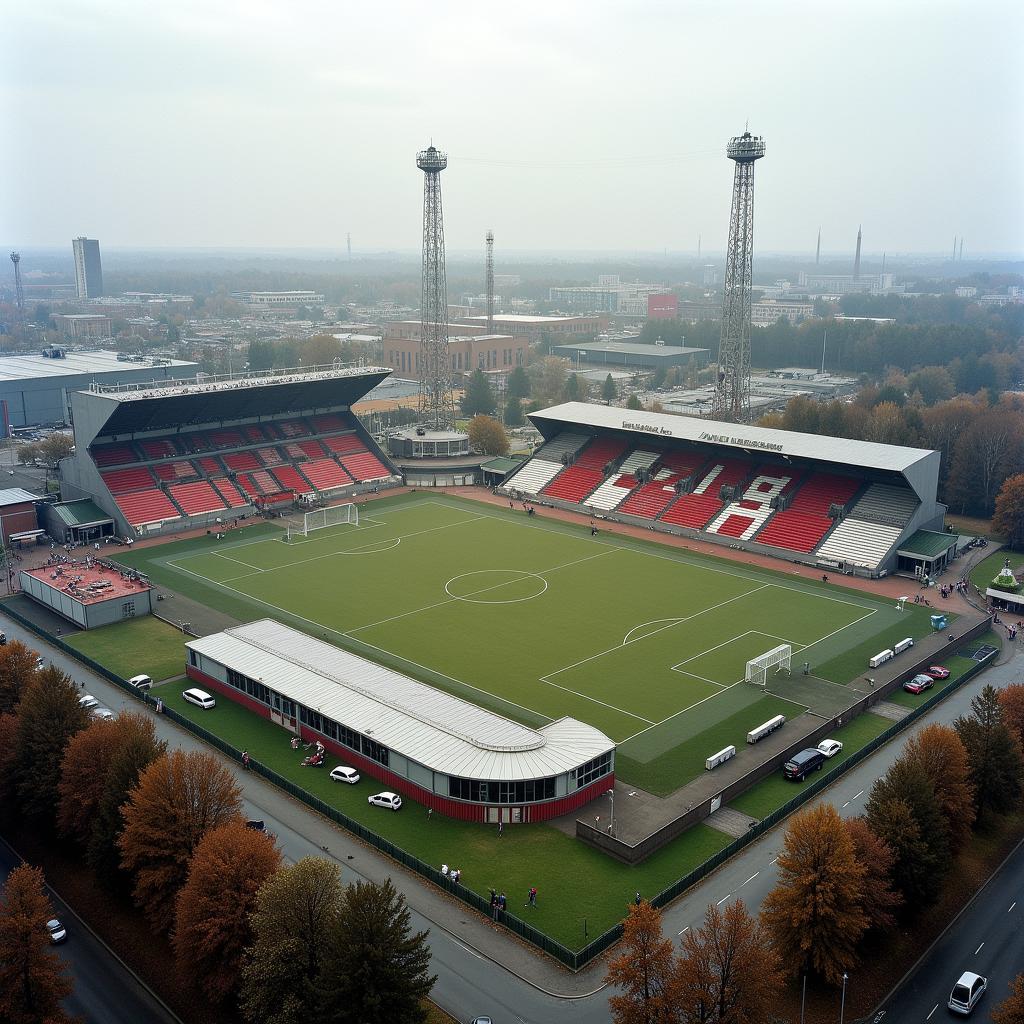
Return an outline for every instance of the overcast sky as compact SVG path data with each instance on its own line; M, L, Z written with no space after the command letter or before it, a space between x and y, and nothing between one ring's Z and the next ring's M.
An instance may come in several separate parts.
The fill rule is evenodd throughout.
M705 251L724 248L733 167L724 157L726 140L749 126L766 139L767 155L756 167L755 233L758 250L812 251L820 223L825 251L851 250L861 221L866 252L949 251L955 233L966 237L965 255L1024 251L1023 3L916 0L725 2L470 2L306 0L3 0L0 34L0 99L4 113L0 241L10 245L66 244L76 234L98 237L105 246L343 247L350 231L354 250L419 248L422 187L414 155L432 141L450 154L442 179L448 247L477 247L490 226L501 250L694 250L701 234Z

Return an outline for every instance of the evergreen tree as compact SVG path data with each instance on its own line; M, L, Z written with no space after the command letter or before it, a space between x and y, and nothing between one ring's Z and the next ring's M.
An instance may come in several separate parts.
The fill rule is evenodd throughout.
M496 410L496 400L489 381L481 369L477 369L470 376L466 384L461 402L461 409L464 416L470 418L477 415L493 416Z
M521 366L517 366L508 376L506 391L506 397L511 398L524 399L530 397L530 382L525 367Z
M627 401L626 408L633 410L641 410L643 406L636 394L631 394Z
M1024 763L1020 744L1006 723L997 691L990 683L972 701L972 714L968 717L961 716L955 723L955 728L967 752L971 778L975 791L975 799L979 820L989 813L1002 814L1014 809L1020 800L1024 783Z
M612 403L618 399L618 390L611 373L608 373L602 385L602 399L608 403Z
M522 404L522 400L518 396L508 397L505 408L505 424L509 427L513 428L522 426L525 422Z
M564 397L566 401L576 401L580 399L580 381L577 373L571 373L567 378L564 389Z

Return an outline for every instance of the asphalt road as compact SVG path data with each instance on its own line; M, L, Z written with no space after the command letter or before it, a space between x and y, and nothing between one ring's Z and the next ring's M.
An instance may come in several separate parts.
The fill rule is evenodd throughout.
M48 894L57 916L68 930L68 940L55 948L66 965L74 982L74 991L64 1002L65 1010L91 1024L180 1024L177 1018L167 1010L77 917L66 904L50 890ZM5 883L9 874L20 862L20 857L4 842L0 840L0 884Z
M329 855L341 863L344 880L393 878L395 885L406 894L415 929L430 929L431 969L439 976L432 997L461 1021L489 1013L497 1024L607 1024L610 1020L601 964L572 977L551 968L551 963L521 952L512 938L506 964L495 962L475 949L472 935L482 927L475 915L400 871L394 872L390 863L260 780L243 777L249 814L265 820L269 829L276 833L284 856L292 862L308 855ZM775 861L782 848L784 824L757 840L663 912L665 934L676 937L702 922L707 905L741 898L754 911L775 884ZM818 799L833 803L845 817L859 815L872 784L898 756L904 741L899 740L884 747L841 778ZM0 617L0 629L40 650L47 659L85 683L87 689L114 710L140 706L131 697L48 646L20 626ZM970 702L988 682L999 685L1020 677L1021 657L1007 665L995 666L960 688L903 735L932 722L948 723L970 710ZM161 736L182 749L207 749L203 744L161 718L156 725ZM903 1024L903 1018L888 1014L885 1024ZM950 987L944 975L934 983L947 992ZM850 979L851 989L857 985L856 972Z
M914 972L884 1004L876 1020L881 1024L921 1024L951 1016L946 1005L953 986L964 971L970 971L988 979L988 988L974 1012L978 1018L987 1019L994 1007L1008 996L1010 983L1024 968L1024 942L1019 931L1024 925L1024 844L1021 844Z

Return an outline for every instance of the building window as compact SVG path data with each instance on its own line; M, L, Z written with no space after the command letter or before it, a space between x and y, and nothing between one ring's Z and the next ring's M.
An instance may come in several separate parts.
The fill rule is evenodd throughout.
M129 618L134 617L136 613L135 602L133 601L127 601L122 604L122 618Z
M388 748L366 737L364 735L361 739L361 753L387 767L389 762L389 752Z
M189 652L189 660L190 664L194 667L198 667L198 659L197 655L195 651L190 649Z
M484 781L449 776L448 783L449 796L456 799L474 802L509 804L516 803L520 804L552 799L555 795L555 777L512 782Z
M605 775L611 771L612 752L608 751L581 766L570 773L570 779L574 781L577 789L582 788Z

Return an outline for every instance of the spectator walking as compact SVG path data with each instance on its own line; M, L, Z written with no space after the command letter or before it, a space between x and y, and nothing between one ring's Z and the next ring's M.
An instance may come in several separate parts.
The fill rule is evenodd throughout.
M635 895L635 905L639 907L641 905L642 899L640 892L638 891Z
M536 907L537 890L536 887L531 887L528 892L528 901L524 905L524 907L529 906Z
M241 757L242 765L245 770L249 770L250 766L250 756L246 750L243 750Z

